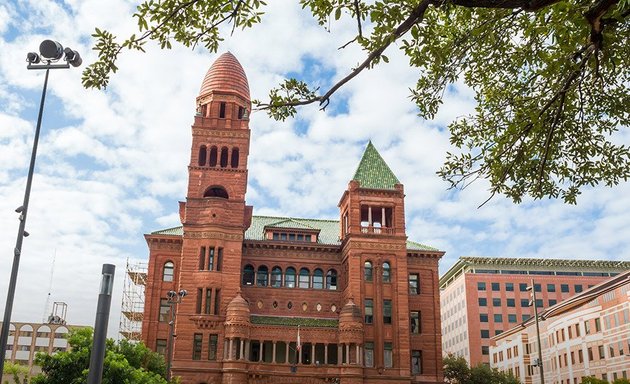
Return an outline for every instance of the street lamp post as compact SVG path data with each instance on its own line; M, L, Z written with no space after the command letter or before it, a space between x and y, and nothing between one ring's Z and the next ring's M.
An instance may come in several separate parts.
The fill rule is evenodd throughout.
M82 64L82 60L79 54L75 51L69 48L64 48L57 42L50 40L44 40L39 46L40 54L32 52L27 54L27 69L32 70L46 69L44 84L40 104L32 151L25 190L23 204L15 210L19 215L19 226L16 243L14 250L14 256L6 302L1 332L0 333L0 373L3 370L12 310L17 282L17 277L22 247L23 238L28 236L29 234L25 229L36 157L48 80L49 72L50 69L66 69L72 66L76 67ZM62 59L67 62L64 64L56 64Z
M174 330L176 318L176 307L182 300L187 294L187 291L182 289L178 292L172 290L167 293L168 301L170 308L169 335L168 345L167 352L167 366L166 379L169 383L171 379L171 369L173 353L173 346L175 334Z
M536 365L539 367L540 377L541 377L540 382L541 384L545 384L544 371L543 367L542 352L542 347L540 335L539 322L538 309L537 305L535 284L533 278L531 281L531 286L527 287L527 290L531 290L531 294L534 310L535 323L537 340L538 348L538 361Z

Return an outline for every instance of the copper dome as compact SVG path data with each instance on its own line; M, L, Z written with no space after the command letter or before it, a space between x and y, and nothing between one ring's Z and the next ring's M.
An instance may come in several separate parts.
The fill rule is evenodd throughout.
M212 91L217 92L225 92L234 93L242 97L247 100L250 100L249 86L245 72L236 57L231 52L226 52L220 56L212 65L205 76L200 89L199 96L203 96Z

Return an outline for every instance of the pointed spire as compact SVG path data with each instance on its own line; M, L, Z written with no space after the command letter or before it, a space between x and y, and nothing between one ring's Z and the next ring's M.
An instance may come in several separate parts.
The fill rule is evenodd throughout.
M358 181L361 188L395 190L395 185L400 183L397 178L383 159L370 140L352 180Z

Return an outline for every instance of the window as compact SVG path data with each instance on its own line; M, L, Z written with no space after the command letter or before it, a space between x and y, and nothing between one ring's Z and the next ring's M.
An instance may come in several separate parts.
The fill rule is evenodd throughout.
M174 263L169 261L164 264L163 271L163 281L168 282L172 282L174 277Z
M383 282L387 283L391 282L391 270L390 263L388 262L384 262L382 265L382 272Z
M203 335L199 333L195 333L194 335L193 346L193 350L192 359L195 360L199 360L201 359L202 347Z
M242 284L243 285L252 285L254 284L255 276L254 267L249 264L244 267L243 273Z
M486 283L484 282L477 282L477 287L478 291L485 291L486 289Z
M528 314L524 314L520 317L522 318L522 322L524 322L528 320L531 316Z
M318 268L314 270L313 275L312 284L312 288L317 289L323 289L324 285L324 280L323 271Z
M488 314L480 314L480 322L488 322Z
M505 290L508 291L514 291L514 284L512 283L505 283Z
M215 248L213 247L209 247L208 250L208 258L207 269L208 271L212 271L214 270L215 252Z
M337 271L333 269L329 270L326 275L326 289L331 290L336 290L337 288Z
M569 291L569 285L567 284L561 284L561 292L564 293L568 293Z
M200 314L202 310L203 292L203 288L199 288L197 289L196 306L196 312L194 313Z
M270 286L276 288L278 288L282 286L282 269L278 266L272 267Z
M390 342L385 342L384 345L384 364L385 368L392 368L393 366L393 356L392 343Z
M595 331L597 332L601 332L601 325L600 318L595 318Z
M489 355L489 346L483 346L481 347L482 353L482 355Z
M529 307L529 300L527 299L521 299L521 303L520 306L523 307Z
M417 295L420 293L419 280L419 274L409 274L409 294L412 295Z
M371 299L365 299L364 304L365 307L364 312L364 320L365 324L372 324L373 322L373 300Z
M534 288L535 292L542 292L542 285L540 284L534 284Z
M228 199L229 197L228 193L227 192L224 187L218 186L212 186L208 188L205 190L203 198L217 198Z
M481 338L485 338L485 339L489 338L489 330L481 330L480 332Z
M391 324L392 322L392 303L390 299L384 299L383 302L383 323L386 324Z
M511 323L516 323L517 321L517 315L515 314L508 314L508 322Z
M199 150L198 163L199 166L203 166L206 164L207 158L207 150L206 146L202 145Z
M519 283L519 291L522 292L526 292L527 290L528 284L526 283Z
M500 291L500 283L496 282L495 282L491 283L492 292L493 291Z
M502 314L494 314L494 322L501 322L503 321L502 316Z
M226 102L220 102L219 111L219 118L225 118L226 112Z
M553 299L549 299L549 306L553 306L553 305L557 304L557 300Z
M216 334L211 334L209 335L208 356L208 360L214 361L217 360L217 353L218 339L218 335Z
M365 367L373 367L374 365L374 343L372 342L365 342L364 347L364 361Z
M239 149L235 147L233 149L232 147L231 160L231 168L238 168L239 164Z
M206 288L204 312L204 314L211 314L211 310L212 306L211 307L212 299L212 289L210 288Z
M209 162L209 166L214 167L217 165L218 153L218 149L216 146L212 146L210 150Z
M556 289L555 284L547 284L547 291L550 292L556 292Z
M215 294L215 300L214 311L214 315L219 315L220 309L220 289L216 289Z
M204 247L200 247L199 264L199 270L204 270L205 266L205 258L206 248Z
M310 271L306 268L301 268L299 274L299 288L310 288Z
M583 286L581 285L574 285L575 294L576 293L582 292L583 288Z
M220 163L220 167L223 168L227 167L228 163L228 149L227 147L223 147L221 148Z
M591 333L590 323L587 319L587 321L584 321L585 330L585 334L587 335Z
M170 306L167 299L162 298L161 300L160 298L160 305L158 321L161 322L167 322L169 321L170 313Z
M422 351L416 350L412 350L411 359L411 366L412 374L417 375L421 374L423 373L422 368Z
M515 307L515 299L511 298L507 298L509 299L506 299L507 303L507 307Z
M478 305L481 306L487 306L487 299L485 298L479 298L478 301Z
M167 340L165 339L157 339L156 342L156 353L160 354L164 356L166 355L167 345Z
M223 252L223 248L221 247L220 246L217 250L217 255L216 266L215 264L216 271L221 271L222 267Z
M364 264L364 280L366 281L370 281L370 283L373 279L373 269L372 264L370 261L366 261Z
M605 359L604 347L603 345L599 345L598 347L599 357L601 360Z
M411 333L418 334L422 332L421 329L421 318L420 311L411 311L410 314L410 323Z
M495 307L500 307L501 305L501 299L499 298L493 298L492 300L494 308Z
M245 110L245 108L241 106L239 106L238 109L238 120L243 119Z
M262 287L266 287L268 282L268 268L263 265L258 267L256 282L256 285Z
M296 280L296 272L295 268L291 267L287 267L285 274L285 279L284 283L286 288L295 288Z

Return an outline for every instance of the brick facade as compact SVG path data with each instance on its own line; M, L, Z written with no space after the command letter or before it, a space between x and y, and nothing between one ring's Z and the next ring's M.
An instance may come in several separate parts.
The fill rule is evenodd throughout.
M246 205L247 167L250 139L248 113L251 109L247 79L234 55L226 53L215 62L206 75L197 101L198 109L192 128L192 143L187 200L179 203L182 226L145 235L150 251L142 333L144 342L154 350L165 351L169 336L170 306L167 301L167 292L185 289L188 293L176 307L172 373L186 383L196 384L339 383L438 383L443 381L438 282L438 262L444 252L406 240L403 188L370 142L358 171L339 201L340 221L253 216L251 207Z

